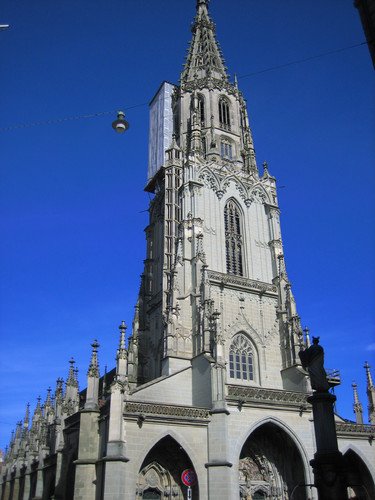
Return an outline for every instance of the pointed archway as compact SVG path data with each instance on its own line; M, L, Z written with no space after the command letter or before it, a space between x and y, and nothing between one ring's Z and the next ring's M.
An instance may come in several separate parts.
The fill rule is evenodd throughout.
M273 423L267 422L254 430L247 439L241 450L239 464L240 499L269 499L286 500L291 498L293 492L293 500L306 500L305 469L301 454L293 439L281 428Z
M344 455L345 464L348 476L348 498L362 500L370 500L375 498L375 488L373 479L365 463L355 451L350 448Z
M187 487L183 485L181 478L182 472L187 469L194 469L193 465L189 457L185 451L175 439L168 435L157 442L147 454L142 464L138 475L136 495L137 500L146 499L158 500L166 497L178 500L183 500L187 499ZM199 494L198 483L192 489L193 499L199 499Z

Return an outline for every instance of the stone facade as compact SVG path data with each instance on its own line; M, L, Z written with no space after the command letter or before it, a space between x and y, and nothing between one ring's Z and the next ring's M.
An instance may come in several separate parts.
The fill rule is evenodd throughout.
M99 345L94 341L86 390L79 392L73 360L64 392L60 378L52 401L50 393L43 406L39 402L31 422L28 413L14 435L2 469L2 500L47 498L84 500L95 499L114 500L158 498L228 500L241 498L306 499L317 498L310 462L316 450L311 408L306 399L311 392L309 380L298 359L298 351L309 343L308 334L304 337L285 265L275 178L269 173L267 163L259 174L245 101L236 83L230 83L209 14L207 0L198 0L190 47L179 85L172 88L168 117L168 128L173 115L173 135L162 166L154 163L146 189L152 194L149 225L146 229L147 253L130 337L126 346L126 326L122 322L115 369L100 378L97 353ZM348 465L351 498L374 498L374 426L350 423L337 417L336 425L340 448ZM193 470L197 478L189 493L180 476L185 469Z

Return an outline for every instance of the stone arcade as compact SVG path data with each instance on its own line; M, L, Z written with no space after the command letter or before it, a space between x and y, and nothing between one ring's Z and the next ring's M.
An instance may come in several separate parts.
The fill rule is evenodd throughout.
M73 359L66 382L59 378L53 398L49 391L43 406L39 400L32 419L28 413L16 429L2 469L2 500L43 498L93 500L187 498L187 490L180 480L183 469L194 469L198 480L192 489L192 499L317 499L310 461L316 451L311 408L305 399L311 391L307 375L300 365L298 351L310 341L303 334L284 260L275 177L270 174L266 163L259 174L245 101L236 83L230 83L208 11L208 0L198 0L187 59L178 85L163 83L150 105L150 155L147 191L153 194L146 231L147 253L130 339L125 347L126 325L121 323L116 367L101 378L98 371L98 342L93 343L86 390L79 392ZM375 498L374 425L364 425L355 386L357 424L336 418L338 441L350 472L351 498ZM374 404L375 389L367 366L371 422L375 423ZM338 383L336 378L328 378L331 385Z

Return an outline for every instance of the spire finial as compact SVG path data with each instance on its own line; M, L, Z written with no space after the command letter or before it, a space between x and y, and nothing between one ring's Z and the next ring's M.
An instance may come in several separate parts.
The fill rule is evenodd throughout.
M24 427L28 427L29 423L30 411L30 403L27 403L26 408L24 420Z
M15 435L16 439L20 438L22 433L22 420L20 421L18 421L16 425L16 431Z
M120 333L120 337L118 353L125 351L125 347L126 331L127 327L125 323L125 321L122 321L120 326L119 327Z
M354 380L352 384L353 392L353 401L354 399L353 405L353 409L356 416L356 423L359 424L363 424L363 412L362 405L360 402L357 389L357 385L355 381Z
M269 174L268 163L265 159L265 161L263 161L263 177L267 178L268 176L269 178Z
M310 338L310 331L308 327L306 326L305 326L304 330L303 330L305 334L305 339L306 347L309 347L311 345Z
M55 397L55 401L57 405L58 404L62 401L63 395L63 382L64 382L63 378L59 377L56 381Z
M372 380L372 376L370 370L371 367L367 361L366 360L364 367L366 371L367 387L369 389L373 387L374 385Z
M51 391L52 391L51 387L48 387L47 392L47 394L46 401L50 403L51 399Z
M127 327L124 320L122 321L120 327L119 325L120 334L119 347L117 351L116 362L117 360L116 367L116 375L121 378L127 376L127 364L128 354L126 348L125 342L126 338L126 331Z
M95 339L91 345L92 349L92 353L89 367L88 372L88 376L98 378L99 376L99 368L98 357L97 355L99 346L100 346L97 340Z
M50 386L47 390L47 393L44 405L44 408L52 406L51 405L51 388Z
M196 5L197 11L201 5L203 5L207 7L208 10L210 0L198 0L196 1Z
M357 385L355 381L353 381L352 384L353 391L354 405L358 404L359 402L358 392L357 389Z
M100 378L99 369L98 359L97 355L99 346L98 340L94 340L91 345L92 347L92 353L87 375L87 389L86 394L85 409L88 410L97 409L99 401L98 402L99 386L99 376Z
M369 422L373 425L375 425L375 386L374 386L370 370L370 366L366 360L364 367L366 371L367 384L367 388L368 408Z
M74 373L74 369L75 361L73 357L70 358L69 363L70 365L69 370L67 382L67 385L74 385L75 379Z

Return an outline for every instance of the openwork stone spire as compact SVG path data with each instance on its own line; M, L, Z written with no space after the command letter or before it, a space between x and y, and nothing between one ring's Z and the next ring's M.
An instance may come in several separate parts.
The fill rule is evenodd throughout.
M188 50L188 53L184 69L181 75L181 82L186 83L193 80L206 78L207 77L212 77L216 79L228 81L228 75L226 71L225 62L215 35L215 26L210 17L208 11L208 0L197 0L197 13L192 28L193 37Z

